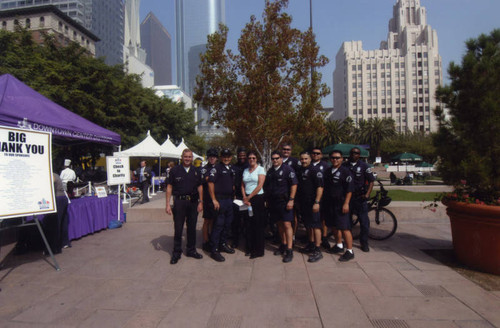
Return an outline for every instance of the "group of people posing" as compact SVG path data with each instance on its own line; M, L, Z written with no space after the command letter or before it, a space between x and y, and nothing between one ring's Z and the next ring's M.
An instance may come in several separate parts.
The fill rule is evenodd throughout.
M174 217L174 246L170 263L175 265L182 256L182 234L185 223L187 227L186 256L198 259L204 258L196 249L196 226L198 213L203 211L203 249L210 253L211 258L219 262L226 261L222 253L233 254L237 243L239 224L233 224L244 221L246 229L246 253L251 259L264 256L265 240L265 231L268 224L276 227L281 245L274 251L274 255L280 255L285 263L293 260L294 238L300 219L306 229L308 243L301 251L309 255L308 262L316 262L323 258L321 248L332 254L341 254L339 261L348 261L354 258L350 213L356 213L360 222L360 249L365 252L369 252L368 237L369 225L367 200L370 195L375 178L369 166L360 159L360 148L351 148L349 160L344 161L341 151L332 151L329 155L329 163L323 160L321 149L317 148L301 152L299 159L290 156L292 149L290 144L284 144L281 150L272 151L272 166L267 172L258 163L257 152L238 149L236 164L232 165L232 152L228 149L221 150L220 155L214 148L207 151L207 164L200 169L193 166L193 152L187 148L182 152L181 164L171 169L167 175L166 212ZM327 237L330 229L335 237L335 245L331 246ZM239 199L246 207L235 206L234 199ZM233 246L229 245L228 239L233 230Z

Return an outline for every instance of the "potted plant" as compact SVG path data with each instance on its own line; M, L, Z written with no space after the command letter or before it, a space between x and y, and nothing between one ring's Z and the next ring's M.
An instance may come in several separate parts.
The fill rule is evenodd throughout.
M450 85L438 88L436 96L446 109L436 108L435 112L439 122L439 128L433 139L439 158L438 170L446 184L454 185L454 192L442 197L442 202L446 205L451 224L454 251L458 260L472 268L491 273L500 274L500 29L495 29L488 35L481 35L475 39L471 39L466 42L466 52L462 59L461 66L451 62L448 71L451 81Z

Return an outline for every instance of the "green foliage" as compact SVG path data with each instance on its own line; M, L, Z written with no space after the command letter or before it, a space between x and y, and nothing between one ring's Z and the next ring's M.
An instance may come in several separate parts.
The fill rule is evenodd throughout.
M418 154L422 156L424 160L430 163L434 163L437 159L436 150L433 141L433 137L432 135L419 132L407 132L396 134L393 136L384 140L381 144L381 153L384 160L388 161L395 155L406 152Z
M461 65L451 63L448 70L450 77L451 85L439 88L436 94L438 100L445 104L449 111L447 116L445 111L437 107L435 111L440 123L439 129L434 139L434 144L440 157L439 170L445 182L454 185L457 191L466 193L475 198L488 203L492 202L500 197L500 49L500 29L495 29L488 35L481 35L476 39L471 39L466 42L467 51L463 57Z
M382 141L386 139L395 135L395 123L393 119L389 118L375 118L373 119L364 120L360 122L359 130L360 142L358 143L365 144L370 144L370 156L380 156L380 146Z
M194 98L204 107L209 109L212 115L212 122L223 125L233 132L236 144L252 147L260 154L266 167L270 165L270 152L279 146L282 141L304 138L323 131L323 117L320 100L329 93L327 86L321 83L321 76L316 69L323 66L328 62L327 57L321 56L312 31L302 32L291 27L291 17L283 11L289 0L267 1L262 23L252 16L250 21L242 31L238 44L239 55L234 54L229 50L225 51L228 29L222 25L218 31L208 37L207 51L201 57L201 75L197 77L197 86ZM311 68L315 69L311 75Z
M179 142L184 136L188 141L195 134L194 109L187 109L181 104L176 104L169 100L157 97L152 89L142 87L139 76L125 73L121 65L107 66L102 59L91 58L77 43L72 43L66 47L60 47L53 36L46 36L43 45L36 44L27 30L20 29L15 32L0 31L0 74L9 73L60 105L97 124L120 134L122 139L122 147L125 149L135 144L146 136L147 130L151 130L151 134L159 143L163 143L168 133L174 141ZM73 150L79 154L92 154L102 152L102 147L92 145L88 147L83 146ZM75 154L74 160L79 157Z

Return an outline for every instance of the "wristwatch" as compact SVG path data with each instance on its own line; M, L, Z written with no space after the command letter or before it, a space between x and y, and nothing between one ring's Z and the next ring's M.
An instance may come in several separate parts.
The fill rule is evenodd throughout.
M315 204L320 204L320 202L315 200L314 203Z

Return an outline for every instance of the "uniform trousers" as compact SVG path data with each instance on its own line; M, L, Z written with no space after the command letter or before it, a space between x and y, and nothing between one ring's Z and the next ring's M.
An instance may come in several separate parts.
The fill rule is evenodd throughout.
M370 225L368 214L368 206L367 202L364 198L360 197L355 197L357 198L352 199L350 204L352 209L353 213L357 214L360 225L360 237L359 237L361 245L368 245L368 236Z
M248 216L247 233L247 244L248 248L247 250L250 254L259 256L264 255L265 239L264 234L267 223L267 215L264 203L264 195L256 195L249 200L252 206L253 215L252 217Z
M219 204L220 206L217 217L214 222L213 228L211 236L212 250L214 252L218 251L219 245L227 243L227 235L231 228L231 224L233 219L233 202L232 198L225 198L223 199L218 199Z
M187 252L194 251L196 244L196 227L198 214L197 209L197 201L175 199L173 210L174 226L174 254L182 254L182 234L185 222L187 226L187 244L186 246Z

